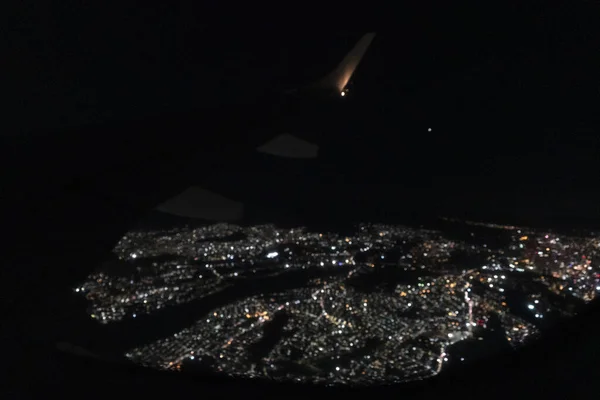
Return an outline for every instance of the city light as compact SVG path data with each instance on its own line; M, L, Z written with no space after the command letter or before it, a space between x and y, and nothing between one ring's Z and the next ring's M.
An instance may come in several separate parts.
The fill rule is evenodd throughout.
M218 298L220 303L191 308L188 326L153 342L145 342L125 353L131 361L161 369L192 370L194 364L236 376L312 382L346 384L422 380L453 366L446 361L471 359L454 344L470 340L482 344L490 342L485 333L500 331L512 348L520 346L538 335L543 327L577 312L570 300L586 303L598 296L600 273L594 262L600 256L599 237L578 237L541 233L534 229L490 224L489 237L468 235L462 241L441 231L382 224L358 224L354 233L312 232L305 228L278 228L272 225L246 226L216 224L201 227L129 232L116 246L113 253L127 273L113 273L115 268L97 271L73 288L74 295L87 298L90 318L102 325L144 316L135 323L142 323L186 304ZM508 243L494 247L491 243Z

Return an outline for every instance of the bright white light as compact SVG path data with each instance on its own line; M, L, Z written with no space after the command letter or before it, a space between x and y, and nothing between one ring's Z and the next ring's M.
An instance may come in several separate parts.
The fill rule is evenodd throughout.
M193 360L196 358L194 356L190 356L190 359Z
M432 128L428 128L428 132L431 132L432 130Z
M534 305L530 304L528 306L529 309L533 310L534 309Z
M133 318L136 318L137 315L134 313L133 316Z
M539 303L539 300L535 300L534 303L537 304Z
M340 369L340 367L336 367L336 371L339 371ZM343 92L342 93L343 95Z
M502 274L501 279L505 279L506 278L504 274L503 276Z
M448 337L451 338L453 337L453 334L452 333L448 333Z
M238 276L238 273L236 272L234 272L234 276Z
M343 91L340 93L343 98L345 96L345 92ZM339 368L338 369L339 371Z
M78 288L76 288L75 291L78 292L81 290Z
M278 252L271 252L267 254L266 257L269 258L274 258L278 256Z
M137 256L134 252L133 254L132 252L131 257L135 259Z

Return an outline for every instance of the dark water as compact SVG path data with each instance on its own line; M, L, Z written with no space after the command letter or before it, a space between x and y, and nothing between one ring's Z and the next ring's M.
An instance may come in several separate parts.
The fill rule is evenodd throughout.
M289 319L289 315L284 311L282 310L275 313L272 320L264 324L263 329L263 336L256 342L252 344L248 350L250 359L253 363L260 363L262 359L266 357L281 339L284 334L284 329Z

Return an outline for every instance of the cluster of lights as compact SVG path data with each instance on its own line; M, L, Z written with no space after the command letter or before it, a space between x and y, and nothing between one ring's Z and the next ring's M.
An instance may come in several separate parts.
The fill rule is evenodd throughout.
M506 339L515 347L538 332L538 325L553 319L548 313L554 311L567 316L571 311L545 299L539 285L559 295L589 301L600 291L600 273L595 264L600 248L600 239L563 236L528 229L492 224L488 227L511 237L509 246L499 247L469 241L478 238L473 232L465 241L451 240L438 231L380 224L363 224L350 236L296 229L280 229L270 225L243 227L226 224L218 224L200 228L128 233L115 248L115 255L131 273L115 275L98 271L73 290L91 301L91 317L102 323L119 321L202 298L257 277L276 277L303 270L310 278L296 289L265 295L256 294L215 309L191 327L152 344L131 350L127 355L132 360L159 368L185 370L186 362L206 363L217 370L244 376L341 383L414 380L438 374L449 359L448 352L453 344L478 335L490 328L490 314L498 314ZM398 283L392 292L372 288L367 295L359 287L370 275L391 269L418 276L411 283ZM282 338L264 353L252 352L264 338L266 324L275 324L283 313L287 315ZM452 256L456 251L487 260L480 267L453 265ZM506 294L521 290L528 296L524 305L509 304ZM299 356L302 362L296 366L313 372L301 376L287 371L280 365L294 363ZM377 346L369 344L368 338L377 338ZM529 311L519 315L520 307Z

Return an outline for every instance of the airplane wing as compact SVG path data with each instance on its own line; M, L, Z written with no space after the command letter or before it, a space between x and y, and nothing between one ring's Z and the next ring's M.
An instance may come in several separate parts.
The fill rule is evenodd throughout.
M246 157L253 151L272 156L293 159L312 159L318 157L319 143L304 138L296 130L301 120L309 131L323 129L323 118L331 119L339 116L321 114L311 119L314 110L320 111L332 102L340 101L338 93L347 83L374 37L374 32L362 36L337 67L314 85L311 93L306 93L301 106L282 110L275 107L264 107L277 110L272 113L260 112L261 103L239 113L238 110L225 108L206 115L200 110L198 115L190 113L109 128L114 132L94 132L94 136L104 136L103 150L109 157L115 152L109 148L131 134L126 131L138 131L128 143L115 145L126 147L125 161L112 168L103 169L100 173L78 179L80 190L87 190L99 196L109 197L114 203L126 203L134 209L136 204L143 209L154 208L158 211L178 216L213 221L236 221L244 216L243 199L230 198L202 185L200 176L211 170L226 168L226 158ZM144 158L145 154L155 154L159 148L159 156ZM208 133L192 135L194 128ZM335 96L330 96L333 89Z

